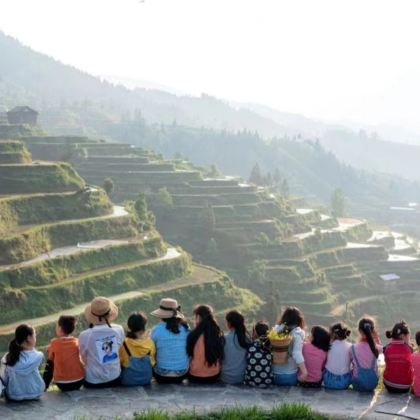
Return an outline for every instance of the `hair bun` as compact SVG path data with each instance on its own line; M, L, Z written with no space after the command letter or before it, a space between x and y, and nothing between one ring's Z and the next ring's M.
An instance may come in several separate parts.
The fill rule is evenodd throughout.
M386 337L389 339L393 338L392 337L392 331L388 330L385 332Z
M347 329L346 330L346 337L349 337L351 333L351 330Z

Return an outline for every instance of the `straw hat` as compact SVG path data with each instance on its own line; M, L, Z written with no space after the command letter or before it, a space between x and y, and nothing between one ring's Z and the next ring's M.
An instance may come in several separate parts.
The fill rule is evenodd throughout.
M84 315L89 324L109 324L117 318L118 314L118 309L116 305L109 299L105 297L97 297L92 300L92 302L85 307Z
M151 315L155 316L162 319L166 319L174 317L184 319L184 316L181 311L181 307L178 304L177 300L169 298L165 298L160 301L159 308L152 312Z

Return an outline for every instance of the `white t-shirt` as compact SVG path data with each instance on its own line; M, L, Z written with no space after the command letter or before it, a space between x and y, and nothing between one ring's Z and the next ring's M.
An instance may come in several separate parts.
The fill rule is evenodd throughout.
M79 337L79 341L81 357L85 364L86 381L95 384L110 382L116 379L120 376L121 370L119 355L119 350L124 340L124 331L122 327L118 325L112 325L111 328L106 325L97 325L82 332Z
M326 369L333 374L338 375L343 375L349 373L351 370L351 348L352 344L345 340L335 340L332 344L327 357Z

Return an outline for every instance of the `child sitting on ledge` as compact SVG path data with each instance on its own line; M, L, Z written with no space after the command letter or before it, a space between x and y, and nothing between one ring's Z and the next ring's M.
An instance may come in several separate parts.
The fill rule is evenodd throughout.
M299 383L300 386L311 388L319 388L322 384L322 378L327 358L327 356L330 346L330 333L324 326L314 326L311 331L311 342L305 342L303 346L303 354L306 368L308 373L305 381Z
M56 332L57 338L52 339L47 350L48 356L47 366L44 372L44 380L47 389L52 379L59 389L63 391L71 391L78 390L83 385L85 373L83 363L80 356L79 345L79 340L72 335L76 325L76 318L73 316L68 316L62 315L58 320L56 328Z
M10 343L8 352L1 361L0 374L1 381L5 386L5 395L7 400L12 401L18 401L39 399L42 395L45 389L45 384L39 372L39 368L44 359L43 354L35 349L36 341L36 333L34 328L29 325L21 324L16 329L14 338Z

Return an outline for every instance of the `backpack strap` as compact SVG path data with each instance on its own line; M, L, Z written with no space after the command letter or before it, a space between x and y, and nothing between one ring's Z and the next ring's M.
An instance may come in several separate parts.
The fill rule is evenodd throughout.
M123 345L128 356L131 357L132 355L125 340L124 339Z
M352 345L351 347L353 358L355 362L358 369L360 369L360 364L358 359L356 355L355 349L355 345Z

